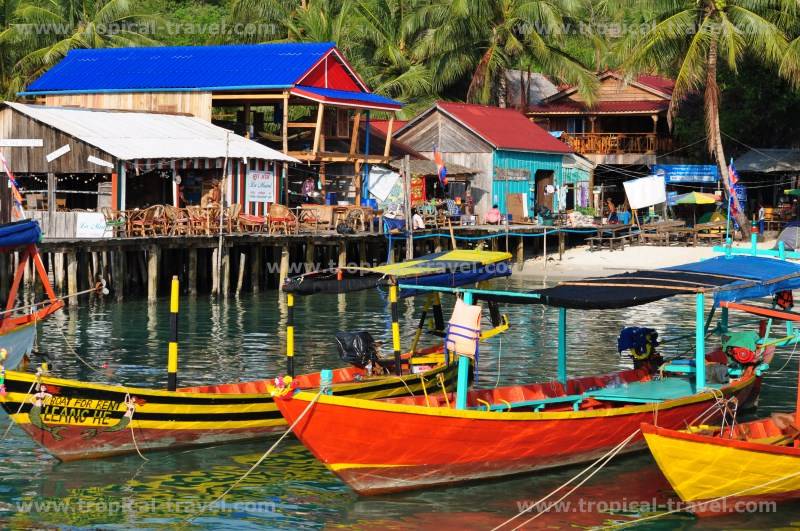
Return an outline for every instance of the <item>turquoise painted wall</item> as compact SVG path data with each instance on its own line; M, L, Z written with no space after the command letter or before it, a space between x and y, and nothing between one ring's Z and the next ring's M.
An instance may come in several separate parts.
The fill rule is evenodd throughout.
M509 181L493 179L492 190L492 204L497 204L501 212L505 213L505 193L527 193L529 200L528 208L531 213L534 207L535 185L535 175L537 170L550 170L554 172L554 184L559 187L564 181L563 154L558 154L496 150L493 155L493 168L516 169L527 170L530 174L530 179L526 181L509 180Z

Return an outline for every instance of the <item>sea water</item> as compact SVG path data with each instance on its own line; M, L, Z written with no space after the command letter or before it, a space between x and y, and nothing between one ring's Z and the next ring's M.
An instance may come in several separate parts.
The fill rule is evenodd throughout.
M61 464L14 426L0 445L0 528L21 528L53 526L90 529L171 528L243 529L348 527L395 529L429 528L490 529L518 513L582 470L580 466L512 478L378 497L361 497L352 492L296 441L288 437L271 456L219 502L212 503L262 456L272 440L147 454L147 461L135 455ZM73 311L60 312L40 325L38 350L51 354L54 375L71 378L165 389L169 327L168 300L153 305L141 300L94 300ZM180 319L179 385L188 386L272 377L285 373L284 347L287 310L275 291L224 299L182 297ZM526 527L579 528L620 523L671 510L678 499L647 452L616 459L552 511L537 518ZM679 338L661 347L666 357L692 351L694 328L694 299L678 297L621 311L568 311L569 376L603 373L630 367L630 358L616 353L616 337L623 326L655 327L663 338ZM341 366L336 353L334 334L341 330L367 330L391 348L388 302L384 293L375 290L345 295L319 295L295 300L297 373ZM502 308L512 324L509 331L481 345L478 386L483 387L546 380L556 375L556 310L534 305ZM800 504L787 503L705 521L680 512L643 524L640 528L771 528L800 525ZM783 348L766 376L758 414L794 410L799 353ZM400 301L404 347L410 344L424 297ZM494 282L494 286L533 289L541 284L510 279ZM8 416L0 412L0 434L6 431ZM423 344L431 344L436 338L423 336ZM731 325L742 319L732 313ZM453 302L445 298L445 313Z

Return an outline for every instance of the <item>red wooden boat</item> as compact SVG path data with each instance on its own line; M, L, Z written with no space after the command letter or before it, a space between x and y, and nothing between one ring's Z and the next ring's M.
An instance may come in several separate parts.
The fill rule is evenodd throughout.
M723 300L753 298L800 287L800 266L773 259L749 257L719 258L672 268L562 283L556 287L525 294L458 289L468 304L473 297L493 301L541 303L559 307L558 381L468 392L460 382L466 371L460 371L456 395L412 397L404 399L367 400L301 392L275 400L279 409L289 423L297 422L294 432L301 442L342 480L361 494L386 493L528 472L595 460L634 434L624 451L640 450L645 442L638 431L642 421L677 429L699 419L716 417L721 399L735 397L744 408L756 399L764 366L761 358L745 363L720 358L721 350L705 357L706 335L712 317L705 318L705 295L713 295L715 307ZM696 299L695 358L664 361L656 354L653 332L643 329L644 342L633 342L634 369L608 375L566 379L566 308L621 308L690 292ZM723 309L718 329L727 331L727 309ZM466 355L459 351L459 367L465 367Z

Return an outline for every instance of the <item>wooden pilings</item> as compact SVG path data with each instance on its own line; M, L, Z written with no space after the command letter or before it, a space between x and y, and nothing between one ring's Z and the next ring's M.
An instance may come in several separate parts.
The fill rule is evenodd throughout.
M183 293L190 295L216 294L226 296L236 293L240 295L276 288L288 277L319 269L359 264L376 265L389 259L404 256L406 243L402 240L394 240L390 254L386 235L374 234L341 235L331 234L269 235L227 235L220 250L218 237L109 238L92 240L45 240L39 248L45 256L57 294L65 296L93 286L99 277L105 278L117 302L126 297L146 297L150 302L168 294L171 276L178 275ZM504 241L496 229L461 227L459 233L470 237L463 246L469 248L482 241L486 249L506 249ZM521 269L525 256L542 253L543 237L528 238L517 234L510 236L510 249L517 266ZM14 254L0 256L0 293L9 283L17 261ZM451 246L447 238L418 239L418 254L447 250ZM515 229L516 233L542 234L542 227ZM579 239L571 235L558 244L561 250ZM68 297L68 303L74 306L91 295ZM548 232L554 237L552 227Z

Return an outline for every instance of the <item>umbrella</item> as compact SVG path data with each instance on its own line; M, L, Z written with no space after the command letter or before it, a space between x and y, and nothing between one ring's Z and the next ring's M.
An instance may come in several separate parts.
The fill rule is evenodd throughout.
M676 197L675 204L690 204L694 205L711 204L716 204L716 197L712 194L704 193L693 191ZM694 225L696 225L696 208L693 212L694 218Z
M712 194L697 192L693 191L688 193L677 196L676 200L676 204L691 204L695 205L704 204L712 204L716 203L716 197Z

